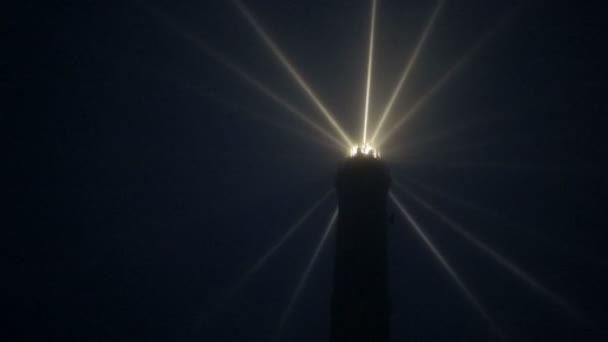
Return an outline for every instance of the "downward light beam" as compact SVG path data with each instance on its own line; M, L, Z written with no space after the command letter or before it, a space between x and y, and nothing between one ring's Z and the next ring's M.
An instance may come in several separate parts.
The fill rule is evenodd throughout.
M285 310L282 315L276 335L277 338L279 339L288 318L308 279L321 251L323 248L327 239L335 224L339 210L336 208L333 213L317 246L313 253L309 262L301 277Z
M281 64L288 72L296 82L300 86L329 122L334 129L338 132L342 139L346 142L348 146L353 146L351 140L338 123L332 114L319 99L315 93L298 72L285 55L272 39L261 26L253 15L243 3L239 0L234 0L235 4L249 24L252 26L259 37L268 47Z
M388 192L390 197L403 216L413 229L418 236L425 244L444 269L451 277L455 282L469 301L488 323L494 332L504 340L505 339L501 331L498 327L485 308L469 289L456 271L452 267L430 239L418 223L414 219L392 192Z
M270 249L256 261L254 265L223 295L217 300L212 310L201 316L193 326L193 330L197 330L208 320L214 316L224 308L225 304L235 296L246 284L268 261L287 241L319 207L328 197L334 190L330 190L311 206L287 231L284 235L280 237Z
M448 226L452 230L458 234L470 243L492 258L498 264L506 269L525 283L529 287L551 301L554 304L558 306L571 315L580 319L581 315L570 305L562 298L545 287L519 267L467 231L455 222L425 201L418 196L404 188L403 190L412 198L425 208L436 216Z
M230 289L229 296L230 297L245 284L245 282L261 269L271 257L275 254L277 250L285 244L285 243L302 225L314 212L328 197L331 194L332 190L330 190L320 199L316 202L290 227L284 235L280 237L270 249L261 257L258 260L245 274L237 284Z

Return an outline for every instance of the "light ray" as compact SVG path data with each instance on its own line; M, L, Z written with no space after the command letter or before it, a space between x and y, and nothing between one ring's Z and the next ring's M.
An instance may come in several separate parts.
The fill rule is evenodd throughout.
M373 57L375 22L377 2L376 0L372 0L371 21L369 42L368 61L367 75L366 94L365 98L364 119L363 138L362 142L362 146L365 146L367 139L367 130L369 111L370 98L371 84L372 73Z
M510 220L499 213L486 207L484 207L475 202L441 190L426 183L418 179L408 177L407 182L414 184L425 191L441 197L464 208L480 213L487 217L498 221L502 224L515 228L518 228L521 233L525 234L529 237L558 249L563 250L568 250L568 249L554 241L545 235L531 227L526 227L516 223L510 222ZM394 180L392 181L398 186L404 187L405 186Z
M331 217L319 242L315 250L312 255L310 260L299 281L285 310L282 315L276 335L277 339L279 338L290 314L306 283L322 249L336 221L338 213L338 209L336 208Z
M565 300L541 284L530 275L525 272L518 266L513 263L467 231L454 221L409 190L402 188L408 195L425 208L436 216L455 232L461 236L470 243L491 257L494 261L517 277L533 290L550 300L554 304L561 308L571 315L581 319L582 315Z
M423 46L433 27L436 19L443 5L444 1L440 0L437 5L430 18L411 56L406 65L401 77L390 98L384 110L373 134L371 139L372 145L373 145L385 121L389 115L396 100L401 91L401 89L409 75L411 70L417 59Z
M482 207L473 201L461 198L453 194L442 191L437 188L430 185L418 179L415 179L411 177L407 177L407 182L412 183L424 190L428 192L439 196L443 198L458 204L463 207L492 217L501 221L505 221L505 218L500 216L498 213L484 207ZM397 181L394 181L395 185L405 190L406 186Z
M235 64L225 59L219 60L229 69L239 76L246 82L284 108L298 119L320 133L333 142L344 148L348 149L350 145L345 144L344 142L338 139L332 134L311 119L310 118L274 92L262 83L248 74Z
M488 323L494 332L504 340L506 340L502 332L481 303L473 294L466 285L460 276L447 261L441 252L440 252L421 227L414 219L392 192L389 192L389 196L404 217L408 222L415 232L418 235L441 265L456 283L465 296Z
M451 80L451 78L467 64L471 59L498 30L505 23L512 13L510 13L502 18L497 25L483 34L472 47L467 50L448 70L416 103L410 107L410 108L397 122L393 124L387 132L383 133L380 140L374 143L377 148L378 148L391 138L401 127L404 124L408 121L447 83Z
M323 195L323 197L316 202L289 228L283 236L279 238L271 248L261 257L257 261L244 275L238 283L231 289L230 293L234 293L243 286L245 282L261 269L271 257L275 254L278 249L282 247L285 243L302 225L322 203L326 200L333 190L331 190Z
M412 158L412 156L416 156L416 154L410 155L409 160L399 161L392 161L397 164L425 166L431 166L439 168L454 169L465 168L469 169L473 168L478 169L492 169L510 171L527 171L531 172L535 171L540 172L547 172L541 168L541 166L536 165L514 164L495 162L460 161L451 161L445 162L420 158ZM485 145L477 145L481 147Z
M233 0L235 4L246 19L248 23L252 26L258 35L269 48L274 55L293 78L309 97L328 121L334 129L338 132L342 139L346 142L348 146L352 146L353 144L351 140L338 123L332 114L319 99L315 93L302 77L299 73L272 39L264 30L253 15L240 0Z
M608 266L608 260L597 257L589 256L583 246L573 246L572 241L566 245L554 239L540 231L536 228L532 226L527 226L513 221L509 218L489 208L481 206L473 201L461 197L454 194L443 191L424 182L419 179L415 179L410 176L406 180L408 183L413 184L424 191L441 197L453 203L481 214L490 219L494 219L502 225L518 229L519 234L524 234L528 237L544 244L559 251L564 254L571 256L575 256L589 262L598 263L604 266ZM393 183L398 186L404 187L404 185L393 179Z
M318 208L328 197L334 190L329 190L318 200L292 225L288 229L271 247L266 253L262 255L248 271L218 300L214 306L214 308L198 319L197 323L194 323L193 330L198 330L205 320L210 318L217 314L227 302L235 296L245 285L268 261L286 242Z
M231 60L224 54L212 47L202 39L182 27L171 18L161 11L153 7L138 1L138 2L145 10L188 41L193 44L194 47L225 67L237 76L243 81L284 108L297 119L306 124L313 129L317 131L330 140L346 149L350 148L352 144L346 144L337 138L307 116L263 83L252 76L236 63Z
M248 107L235 101L234 99L228 99L217 95L206 90L191 85L187 85L175 79L176 84L185 88L204 98L210 99L218 103L239 113L248 113L252 119L273 127L291 136L299 138L322 145L338 152L342 155L347 146L326 131L327 135L322 139L318 136L310 134L308 130L299 129L289 124L275 120Z
M458 124L447 129L439 131L433 134L428 134L417 140L408 141L407 145L403 144L391 145L391 147L383 148L383 155L386 157L390 155L394 155L405 152L408 153L412 153L415 155L419 154L428 145L440 143L453 138L457 137L474 129L478 129L484 125L493 124L498 120L490 118L490 119L485 118L481 119L469 120Z

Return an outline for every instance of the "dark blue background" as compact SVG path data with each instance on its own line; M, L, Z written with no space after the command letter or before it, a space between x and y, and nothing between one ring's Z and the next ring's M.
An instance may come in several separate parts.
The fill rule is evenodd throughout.
M10 297L8 333L18 340L105 341L266 341L273 335L282 312L335 203L333 196L235 298L214 311L220 297L323 192L332 187L334 172L344 154L314 141L316 136L207 55L149 11L153 7L233 59L313 117L323 120L229 2L182 1L128 2L69 1L63 2L25 2L4 12L9 34L4 47L2 88L8 99L2 115L5 143L6 194L9 200L7 230L11 253ZM415 179L483 206L487 211L474 210L412 185L418 192L586 313L599 329L577 322L518 281L412 203L412 211L504 330L515 341L602 341L607 318L606 185L605 12L600 4L570 1L518 2L470 0L446 4L397 106L402 113L438 79L480 36L507 15L507 19L483 47L392 141L384 154L395 179L409 185ZM248 2L249 6L354 138L361 132L369 5L366 1ZM394 341L485 341L494 339L486 324L398 215L391 229L391 278L393 302ZM372 112L381 111L434 5L431 1L379 1ZM323 340L327 337L332 249L325 249L289 321L283 339L295 341ZM434 135L465 126L443 140L418 146L415 156L409 157L407 147Z

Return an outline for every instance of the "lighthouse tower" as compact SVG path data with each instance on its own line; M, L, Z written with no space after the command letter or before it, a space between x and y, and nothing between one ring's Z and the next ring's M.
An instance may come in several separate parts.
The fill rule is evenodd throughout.
M330 342L389 342L389 327L390 305L388 289L387 238L388 217L386 208L387 196L391 180L388 170L377 152L368 146L354 147L349 156L340 167L336 180L339 212L336 233L336 251L331 310L331 325Z

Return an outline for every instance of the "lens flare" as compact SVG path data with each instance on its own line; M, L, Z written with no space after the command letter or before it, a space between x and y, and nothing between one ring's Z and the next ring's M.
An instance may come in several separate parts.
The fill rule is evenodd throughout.
M492 258L498 264L506 269L525 283L529 287L551 301L554 304L558 306L571 315L581 319L582 315L561 297L545 287L519 267L467 231L454 221L409 190L402 188L408 195L425 208L436 216L455 232L469 242Z
M309 262L301 277L285 310L282 315L276 335L277 339L279 339L288 318L308 279L322 249L336 221L338 213L338 209L336 208L333 213L317 246L313 253Z
M363 138L362 142L364 146L367 141L367 130L369 111L370 97L371 85L372 71L373 59L374 37L376 10L377 2L376 0L372 0L371 20L369 44L368 59L367 75L366 94L365 98L364 119Z
M309 97L311 100L318 108L334 129L338 132L341 137L347 144L349 146L353 145L350 139L337 122L332 114L319 99L315 93L310 87L276 44L261 26L253 15L240 0L233 0L235 4L247 21L254 29L257 34L268 47L281 64L288 72Z
M401 89L409 75L411 70L417 59L423 46L433 27L436 19L444 2L443 0L438 3L429 20L414 50L412 55L407 63L400 79L392 94L390 99L383 112L370 141L373 143L377 137L385 121L389 115L396 100L401 91Z
M488 323L494 332L504 340L506 340L502 332L481 303L472 293L458 274L447 261L443 255L429 238L421 227L414 219L392 192L389 193L390 198L413 229L417 235L418 235L441 265L456 283L466 297Z

